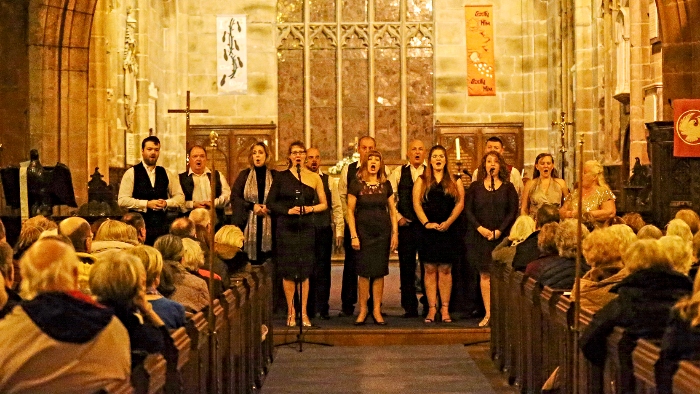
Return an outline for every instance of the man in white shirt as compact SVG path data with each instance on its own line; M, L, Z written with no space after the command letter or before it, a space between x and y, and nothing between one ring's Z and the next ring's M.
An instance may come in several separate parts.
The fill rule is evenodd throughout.
M316 262L310 284L307 312L310 317L314 317L317 311L324 320L329 318L329 302L331 286L331 259L334 242L334 233L341 237L343 236L343 220L342 206L338 194L331 191L329 175L322 172L320 168L321 163L320 150L313 147L307 149L306 168L318 174L322 180L327 201L332 201L332 210L314 213L314 224L316 232L315 254Z
M155 165L159 157L160 141L156 136L149 136L142 141L142 162L128 169L125 173L121 181L118 199L119 206L132 211L141 212L146 224L147 232L146 244L152 245L157 237L168 233L171 220L168 216L167 211L179 210L184 203L184 197L178 177L163 167Z
M183 212L187 213L194 209L199 208L211 209L211 171L207 166L207 152L203 147L196 145L189 150L189 167L188 171L179 174L179 179L184 195L185 202ZM230 200L231 190L224 176L217 169L217 182L215 186L215 207L217 214L217 219L216 228L218 229L224 222L224 209Z
M420 223L417 219L413 208L412 191L415 180L422 175L425 168L424 160L426 155L424 143L417 139L410 142L407 153L408 163L394 169L389 178L394 192L397 197L397 206L399 223L399 244L398 248L399 256L401 304L405 312L403 316L407 318L418 317L418 305L415 282L416 276L416 256L419 239Z

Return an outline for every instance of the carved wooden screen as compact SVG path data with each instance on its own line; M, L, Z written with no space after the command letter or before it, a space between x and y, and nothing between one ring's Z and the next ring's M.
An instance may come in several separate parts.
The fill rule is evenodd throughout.
M278 87L279 92L278 107L280 129L279 146L284 150L293 140L303 140L308 145L320 148L323 164L331 164L352 153L356 138L368 134L377 138L377 147L383 154L388 164L398 164L405 157L407 142L417 137L429 146L433 143L433 0L320 0L316 1L294 0L279 0L277 6Z
M507 163L522 171L524 162L523 147L523 123L515 123L474 124L466 123L437 123L435 127L439 143L446 147L452 173L458 173L458 166L456 158L456 149L455 139L459 137L460 143L462 170L468 170L469 174L473 174L474 170L480 165L487 139L493 136L499 137L504 142L504 155ZM470 182L469 177L462 177L463 181L466 187Z
M224 174L229 184L233 182L240 171L249 166L248 157L250 148L256 141L263 141L267 143L273 157L271 163L275 163L275 142L276 124L257 125L253 124L245 125L192 125L187 141L187 149L194 145L209 147L210 143L209 135L211 131L216 131L219 135L218 151L214 154L208 153L208 161L214 163L217 170Z

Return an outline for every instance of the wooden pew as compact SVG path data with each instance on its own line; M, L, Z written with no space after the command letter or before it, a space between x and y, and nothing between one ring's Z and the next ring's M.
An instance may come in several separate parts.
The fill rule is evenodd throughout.
M639 339L632 356L634 365L634 374L636 382L635 393L640 394L656 394L656 389L655 371L654 367L659 357L660 348L659 341L651 341Z
M501 298L501 293L503 269L503 264L492 263L490 268L491 282L490 290L491 312L491 316L490 325L491 329L490 352L491 357L498 370L502 369L502 344L504 332L503 329L503 321L505 318L505 306Z
M107 385L105 391L110 394L131 394L135 393L134 388L130 382L127 379L126 381L119 383Z
M183 373L186 377L184 381L185 392L189 394L207 394L207 381L209 373L209 342L208 325L206 317L202 312L198 312L189 318L186 329L191 342L190 351L190 361L184 366Z
M241 310L247 301L247 290L241 280L231 282L231 289L227 290L222 298L222 302L228 322L229 339L228 370L228 376L224 379L225 383L224 386L226 392L246 392L247 388L246 373L244 354L246 345L244 340L243 329L243 323Z
M252 312L251 301L254 296L254 288L251 287L253 277L246 272L239 272L231 276L231 283L241 290L242 300L240 307L240 335L239 337L242 343L243 387L246 389L242 392L256 391L258 386L256 386L255 377L255 369L251 360L254 360L253 352L252 323Z
M605 364L603 371L603 392L607 394L618 394L623 392L623 382L622 369L620 363L620 344L624 334L624 330L616 326L613 331L607 338L607 350Z
M274 305L273 304L274 269L271 260L267 260L263 265L266 276L265 275L266 290L265 294L266 299L265 310L265 319L264 323L268 329L266 337L267 360L268 370L270 365L274 360L274 353L273 320Z
M160 394L164 393L166 378L166 373L167 367L165 358L159 354L149 354L143 362L143 368L146 374L148 380L147 393L150 394Z
M224 361L224 351L228 350L228 346L223 343L224 331L227 327L223 309L220 304L219 300L215 299L212 304L213 305L214 325L214 330L210 338L210 362L208 386L208 393L213 394L223 394L223 374L222 365Z
M509 384L513 384L515 380L515 362L514 357L515 351L513 350L515 338L512 336L511 329L514 320L513 311L517 309L513 304L511 289L511 278L513 271L512 267L506 266L503 270L503 282L501 288L501 295L500 299L504 308L503 333L503 369Z
M234 331L236 326L240 324L239 313L239 307L237 297L236 299L237 291L235 288L224 291L220 298L220 302L224 312L224 316L227 322L226 327L225 340L228 350L224 354L222 366L222 381L224 393L232 393L238 391L237 382L237 363L240 361L235 358L239 357L240 349L235 349L232 343L236 334Z
M265 376L264 359L264 354L261 337L261 330L263 322L264 288L264 274L260 266L252 266L251 273L254 287L252 308L252 337L253 341L252 346L254 358L254 374L256 386L261 388Z
M166 342L166 348L163 355L167 362L166 383L165 391L169 394L176 394L185 393L184 380L192 377L184 376L183 372L189 361L190 354L191 342L186 329L183 327L172 331L170 335L173 341L172 344Z
M542 288L539 282L532 278L527 278L523 288L523 313L522 318L523 336L524 366L525 384L523 387L528 393L539 392L544 382L541 375L542 367L542 352L543 348L542 325L542 313L540 305L540 297Z
M552 334L553 340L557 340L560 345L560 351L557 353L558 357L557 363L560 369L561 389L561 393L573 393L573 383L574 379L573 362L573 333L572 328L573 324L574 302L567 296L560 296L556 306L555 322Z
M522 334L523 333L521 320L522 316L522 291L525 278L523 272L512 271L510 275L509 288L509 298L507 320L507 330L506 335L509 339L507 341L509 345L508 351L510 358L507 357L508 365L508 382L520 387L525 387L524 365L523 358L524 358Z
M681 361L678 370L674 376L673 381L673 394L697 394L700 387L700 363L688 361Z
M541 367L539 375L539 379L544 383L559 365L559 355L561 351L561 346L560 341L555 334L555 318L558 301L564 290L555 290L545 285L540 294L541 332L542 341L541 346Z
M577 375L579 379L579 393L586 393L595 394L602 393L604 389L603 370L598 366L592 364L586 359L581 350L577 349L576 355L579 361ZM581 333L588 327L594 315L594 312L590 310L581 308L579 322L579 329Z
M258 290L257 292L259 300L261 330L260 334L261 342L261 364L260 366L262 375L267 374L272 358L272 350L270 341L262 341L262 325L267 326L269 336L271 334L272 318L272 300L271 298L272 284L270 268L271 264L268 260L265 264L252 267L254 273L258 284ZM272 338L268 336L267 338Z

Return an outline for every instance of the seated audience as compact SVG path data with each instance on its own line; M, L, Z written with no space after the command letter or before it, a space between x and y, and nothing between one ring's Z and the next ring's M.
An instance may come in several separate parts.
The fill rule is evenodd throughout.
M641 228L645 226L646 224L642 217L639 213L633 212L629 212L622 216L623 222L627 225L632 229L635 234L637 234Z
M624 225L625 223L624 219L619 216L615 216L610 218L605 221L602 227L607 227L615 225ZM595 225L591 227L588 228L592 230L591 231L596 228Z
M211 224L211 218L210 213L207 209L203 208L196 208L190 212L188 217L197 226L201 226L208 229Z
M658 394L672 394L672 379L678 368L679 360L700 360L700 277L696 277L693 288L693 295L682 299L672 308L670 320L663 335L660 354L655 366L656 389Z
M143 217L140 213L136 212L128 212L122 217L121 221L125 223L134 227L137 231L137 239L140 244L144 244L146 238L147 232L145 224Z
M637 232L637 236L639 240L644 239L660 239L663 235L662 231L658 227L649 224L644 226Z
M7 314L11 312L14 307L19 304L22 300L18 293L13 290L14 271L12 255L13 257L13 249L5 242L0 240L0 277L3 281L0 291L4 288L3 298L0 307L0 319L4 318Z
M160 353L164 351L166 340L171 338L164 323L154 311L150 303L146 301L145 292L146 274L142 264L137 257L120 251L113 250L104 253L99 257L91 270L90 277L90 288L100 303L112 309L115 315L127 329L131 348L132 362L132 369L141 364L148 353Z
M662 248L667 255L672 264L674 269L679 272L687 275L693 262L692 242L688 242L682 239L681 237L673 235L666 235L658 240Z
M492 256L494 263L497 263L511 265L515 254L517 245L521 243L531 235L535 230L535 222L530 215L522 215L517 218L512 227L509 234L492 252Z
M41 215L38 215L27 220L23 223L20 232L17 242L14 247L14 254L13 258L14 270L14 290L18 290L19 285L21 281L22 276L19 264L20 259L24 252L36 242L40 237L43 231L56 228L56 224Z
M173 221L170 227L169 234L177 236L181 238L187 238L185 237L193 238L196 236L195 231L195 223L187 217L180 217Z
M130 370L129 336L126 329L109 308L100 305L78 290L78 261L71 247L52 239L38 241L23 254L20 264L24 277L21 285L24 301L0 322L0 393L96 393L111 385L122 384L129 380Z
M684 221L689 227L692 233L692 234L696 234L700 229L700 216L694 211L690 209L681 209L675 215L674 219L679 219Z
M124 250L130 248L138 244L136 229L120 221L107 219L98 229L91 247L93 256L98 259L101 254L111 250Z
M0 242L6 242L6 232L4 224L1 219L0 221Z
M631 353L638 338L658 339L662 337L670 311L674 304L692 291L692 284L687 276L675 270L673 264L658 241L645 239L632 243L624 254L624 259L629 275L609 291L617 293L617 297L609 302L598 311L582 334L580 341L580 346L586 358L596 366L603 367L607 350L606 339L615 326L625 328L625 334L620 344L621 363L631 371ZM629 382L621 382L623 390L634 391Z
M92 240L93 236L90 225L85 219L78 217L71 217L64 220L60 223L58 228L59 234L67 237L76 251L76 255L81 262L79 266L79 287L82 292L86 294L91 294L89 287L89 283L90 270L95 261L95 257L91 255Z
M692 241L693 259L693 263L690 270L688 274L691 279L695 280L698 269L700 266L700 231L695 234Z
M577 231L578 221L573 219L563 220L559 227L556 237L556 242L558 253L558 258L554 258L541 265L539 270L540 274L536 278L542 285L557 289L570 289L573 287L576 275L577 235ZM590 269L582 259L581 264L581 274L585 274ZM582 237L585 239L589 233L586 227L581 224Z
M528 264L525 271L525 275L530 276L536 279L540 277L542 267L547 265L551 261L557 260L559 257L556 242L556 237L559 227L559 222L551 222L543 226L539 231L538 238L538 249L540 253L539 257Z
M169 298L181 304L188 310L196 312L200 310L209 304L209 293L207 285L205 281L188 272L182 265L184 250L181 238L168 234L158 238L154 244L154 246L162 255L164 262L163 272L168 271L172 278L172 283L174 290Z
M204 280L209 284L210 279L212 276L206 265L205 266L204 254L198 242L188 238L183 238L182 240L184 252L182 262L182 266L190 273ZM221 276L215 273L214 272L212 286L212 294L214 298L219 298L224 290Z
M248 263L248 257L246 253L242 251L244 236L242 231L237 226L231 225L225 225L215 233L215 244L214 251L227 267L230 274L245 269Z
M693 234L690 228L686 222L680 219L673 219L667 224L666 231L666 235L675 235L681 237L685 241L692 242Z
M139 245L125 251L125 253L133 255L140 259L144 267L146 274L146 300L150 302L154 310L163 321L168 329L175 329L185 326L186 322L185 315L185 308L180 304L163 296L157 289L160 283L161 273L163 266L163 260L159 251L153 247L144 245Z
M559 222L560 218L559 214L559 210L557 206L552 204L544 204L538 209L537 214L536 230L521 243L516 246L516 251L513 260L513 269L517 271L524 271L529 263L536 259L540 256L540 251L538 247L538 236L539 230L548 223L555 222Z

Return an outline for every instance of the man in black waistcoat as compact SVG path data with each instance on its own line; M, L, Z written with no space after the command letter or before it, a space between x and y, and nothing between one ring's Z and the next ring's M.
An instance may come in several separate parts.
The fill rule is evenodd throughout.
M410 142L407 153L408 163L395 169L389 177L393 189L397 194L397 208L399 215L399 247L398 245L400 276L401 305L405 312L403 316L407 318L418 317L418 303L416 293L416 256L419 239L420 223L417 218L413 206L412 191L415 180L424 172L425 147L422 141L417 139Z
M179 210L184 203L184 197L178 177L163 167L155 165L159 157L160 141L156 136L149 136L142 141L142 162L128 169L123 176L120 186L118 201L119 206L134 211L141 212L145 221L147 230L146 245L153 245L154 241L160 236L168 233L170 223L175 216L168 216L168 210L175 211Z
M194 209L199 208L210 209L211 203L211 171L207 166L207 154L206 149L198 145L194 145L189 152L189 170L179 174L179 179L184 195L185 202L183 212L188 213ZM216 169L217 180L215 187L215 207L217 214L216 230L224 224L224 209L230 200L231 190L224 176Z
M321 160L319 148L311 148L307 149L306 167L311 171L319 174L322 180L327 201L332 208L314 214L314 223L316 234L315 250L316 262L313 273L310 279L309 300L307 307L307 314L313 318L317 311L322 319L329 319L329 302L331 286L331 260L334 243L334 232L337 228L336 223L340 222L340 235L342 238L342 208L337 193L332 194L329 183L329 175L323 173L320 169Z
M349 183L355 179L361 162L365 161L368 153L376 149L376 143L374 138L369 136L365 136L359 139L357 150L360 156L359 161L350 164L344 167L341 172L338 185L338 190L343 212L343 216L345 220L344 237L338 237L336 242L344 245L345 257L342 281L341 296L342 307L340 316L353 316L355 305L357 302L357 295L358 277L356 272L354 251L351 245L351 239L349 229L347 225L347 192ZM371 304L368 300L368 306L371 310Z

